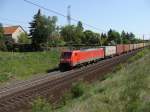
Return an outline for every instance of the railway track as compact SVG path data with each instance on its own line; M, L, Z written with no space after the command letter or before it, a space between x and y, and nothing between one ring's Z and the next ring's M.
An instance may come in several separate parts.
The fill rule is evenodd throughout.
M123 62L131 56L137 53L138 51L139 50L131 52L121 55L122 56L118 56L105 60L103 60L95 64L87 66L88 67L82 67L82 68L69 71L65 72L54 72L49 75L43 76L43 78L39 78L35 80L35 79L31 81L24 81L26 82L16 84L15 87L5 87L1 89L0 90L0 112L16 112L21 109L29 105L29 103L33 101L35 98L40 96L45 97L49 99L54 103L56 103L60 98L65 91L67 91L67 89L71 87L72 83L77 82L75 81L81 80L92 81L103 75L107 72L111 70L116 65L122 62Z

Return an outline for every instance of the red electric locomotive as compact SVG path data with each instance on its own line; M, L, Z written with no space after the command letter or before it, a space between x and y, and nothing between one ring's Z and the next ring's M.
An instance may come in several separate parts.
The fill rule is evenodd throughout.
M73 67L86 63L90 62L104 58L104 49L102 48L98 48L96 49L92 49L80 50L66 51L62 52L59 66L60 68L60 70L64 70L71 69Z

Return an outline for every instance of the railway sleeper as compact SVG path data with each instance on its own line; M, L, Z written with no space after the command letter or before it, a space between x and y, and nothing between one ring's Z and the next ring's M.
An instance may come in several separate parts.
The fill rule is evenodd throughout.
M4 104L2 108L1 106L0 112L4 112L6 111L1 111L1 109L7 109L7 111L14 110L14 103L10 102L4 102Z

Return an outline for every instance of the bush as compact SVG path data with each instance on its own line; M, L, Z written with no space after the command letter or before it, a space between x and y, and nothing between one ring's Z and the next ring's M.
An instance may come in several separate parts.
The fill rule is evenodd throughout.
M3 51L7 51L7 48L4 42L5 41L0 40L0 50Z
M1 83L9 80L12 76L10 73L3 73L1 74L0 72L0 81Z
M61 107L65 105L66 105L75 98L77 98L81 96L83 96L83 95L85 92L85 88L86 88L85 84L81 82L76 82L78 83L74 83L71 89L71 91L68 91L63 95L59 106ZM84 96L87 97L87 96L88 95Z
M39 98L35 100L32 105L32 112L51 112L52 110L51 106L50 105L45 99Z
M122 69L123 69L124 65L125 64L120 63L122 64L116 65L117 66L113 69L112 73L115 73Z
M73 84L73 87L71 89L72 98L77 98L83 95L85 91L85 85L81 82L77 82L79 83Z
M21 33L19 37L18 38L18 42L21 43L26 44L30 44L31 42L31 40L26 33Z
M69 103L68 102L72 99L72 97L71 93L67 92L63 95L63 96L60 103L60 107L65 105Z
M131 63L145 56L145 54L149 53L149 50L147 49L145 49L139 52L134 56L130 58L129 58L128 62Z

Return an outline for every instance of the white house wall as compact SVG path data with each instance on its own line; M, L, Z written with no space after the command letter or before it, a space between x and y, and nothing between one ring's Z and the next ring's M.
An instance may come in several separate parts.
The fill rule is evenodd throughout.
M18 27L16 31L12 34L12 37L17 44L18 40L18 36L19 37L21 33L25 33L24 30L23 31L21 27Z

